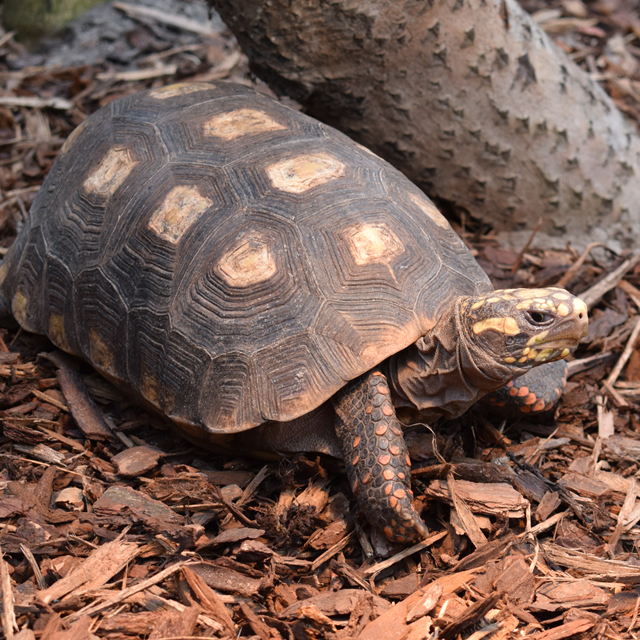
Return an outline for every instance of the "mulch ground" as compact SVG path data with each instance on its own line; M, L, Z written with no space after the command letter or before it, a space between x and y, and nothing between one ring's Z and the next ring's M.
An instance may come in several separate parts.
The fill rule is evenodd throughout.
M501 421L474 411L451 423L409 428L416 499L432 535L412 548L395 547L373 534L358 516L340 462L314 454L272 462L209 455L177 437L165 423L138 408L84 364L55 349L46 339L6 328L0 336L0 608L4 638L71 640L89 638L195 638L418 640L429 638L636 638L640 621L640 486L638 482L640 447L640 259L591 246L584 252L535 250L535 241L518 255L500 247L489 230L466 223L455 225L497 287L561 285L582 296L592 311L589 334L570 364L571 377L562 403L551 417ZM82 66L46 68L46 54L31 55L8 34L0 34L0 252L10 245L65 137L88 115L121 95L182 80L230 80L252 83L245 60L229 33L183 15L119 3L129 22L116 55ZM640 123L640 16L632 0L541 2L524 3L562 48L602 82L621 109Z

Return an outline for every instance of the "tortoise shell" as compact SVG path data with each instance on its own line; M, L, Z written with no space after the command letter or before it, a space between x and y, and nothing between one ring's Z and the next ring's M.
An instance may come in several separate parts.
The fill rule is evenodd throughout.
M48 335L58 347L87 359L96 369L189 430L229 433L248 429L267 421L289 421L318 407L346 383L407 346L429 330L456 297L490 291L490 281L432 202L397 170L344 135L272 99L239 85L198 83L161 88L117 99L91 116L70 135L36 199L28 220L0 270L1 287L17 320L27 330Z

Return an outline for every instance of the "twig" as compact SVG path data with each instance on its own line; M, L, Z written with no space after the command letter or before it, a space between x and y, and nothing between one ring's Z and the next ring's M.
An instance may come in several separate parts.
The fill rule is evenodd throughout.
M130 81L132 82L176 74L178 68L176 64L172 64L156 68L144 69L127 71L112 73L109 72L97 74L96 78L101 81L109 80L120 81Z
M232 513L234 517L244 524L245 526L253 528L261 528L255 521L251 520L247 517L232 503L223 496L221 489L217 486L215 486L215 491L216 491L218 500Z
M109 599L100 603L95 604L76 612L65 619L66 623L70 623L86 615L90 616L105 610L114 605L119 603L133 595L150 587L161 582L186 566L193 563L195 560L184 560L176 563L168 567L151 577L140 582L139 583L121 591L116 595Z
M220 30L212 28L210 24L200 22L172 14L150 7L139 5L133 5L122 2L114 2L113 6L122 11L132 18L151 18L161 23L176 27L183 30L203 35L216 36L220 34Z
M344 549L351 540L353 536L353 531L348 534L312 562L311 569L313 572L325 562L338 553Z
M10 578L6 562L4 561L1 546L0 548L0 587L2 611L2 620L4 633L6 640L13 640L14 636L14 630L18 630L13 603L13 596Z
M625 366L633 351L640 332L640 316L638 318L623 352L611 372L606 381L609 385L613 386Z
M577 274L580 269L593 249L600 246L607 246L602 243L596 242L588 245L580 256L572 266L567 270L563 276L554 286L561 288L565 288Z
M585 303L590 310L607 292L616 287L627 272L640 262L640 252L634 254L626 260L616 269L579 296Z
M537 226L533 229L529 238L520 252L510 272L512 275L516 273L519 267L526 252L529 248L535 237L542 225L543 221L542 216L538 221Z
M0 106L15 107L44 108L49 107L55 109L66 111L71 109L73 107L73 103L62 98L50 98L26 97L0 96Z
M362 572L364 576L370 576L375 575L399 562L405 558L429 547L447 535L449 533L445 530L433 535L405 550L393 556L366 569Z

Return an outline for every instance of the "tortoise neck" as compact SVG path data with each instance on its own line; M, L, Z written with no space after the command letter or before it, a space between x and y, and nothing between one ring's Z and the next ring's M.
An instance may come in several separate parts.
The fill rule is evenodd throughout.
M434 420L441 415L450 420L460 415L485 394L504 385L518 373L512 368L498 363L475 346L460 315L461 299L454 304L449 313L428 332L412 345L389 359L384 367L391 386L395 404L418 410L425 421Z

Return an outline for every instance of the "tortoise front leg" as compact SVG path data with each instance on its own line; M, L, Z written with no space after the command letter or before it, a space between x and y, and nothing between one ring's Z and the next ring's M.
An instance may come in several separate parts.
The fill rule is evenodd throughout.
M383 531L390 540L401 543L411 542L428 534L428 529L412 506L410 479L410 461L401 426L396 417L386 377L378 371L372 371L350 382L334 397L333 402L337 417L335 427L342 449L348 476L359 506L373 526Z

